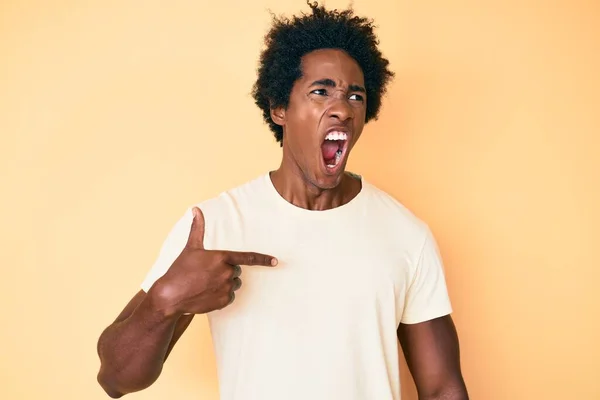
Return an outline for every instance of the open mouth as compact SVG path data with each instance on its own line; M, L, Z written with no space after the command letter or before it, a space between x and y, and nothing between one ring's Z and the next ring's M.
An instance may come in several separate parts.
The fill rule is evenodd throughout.
M348 138L348 136L346 132L333 131L328 133L321 147L323 159L326 167L331 170L336 168L340 163L344 155Z

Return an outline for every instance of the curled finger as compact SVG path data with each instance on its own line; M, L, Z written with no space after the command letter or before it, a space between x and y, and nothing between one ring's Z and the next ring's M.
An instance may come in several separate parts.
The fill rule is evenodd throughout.
M235 294L233 290L231 293L230 291L230 297L229 301L226 306L228 306L233 303L235 299Z

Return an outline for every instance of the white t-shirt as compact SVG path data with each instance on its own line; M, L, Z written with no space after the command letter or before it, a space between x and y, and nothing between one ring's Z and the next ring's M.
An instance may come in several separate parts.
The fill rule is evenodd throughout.
M242 286L236 293L236 300L227 308L207 313L216 357L221 399L230 400L399 400L401 395L399 369L397 330L399 323L414 324L452 313L442 264L435 241L428 226L390 196L362 178L362 189L354 199L345 205L325 211L310 211L293 205L280 196L267 173L246 183L199 204L205 216L205 248L212 249L261 252L279 258L277 267L242 266ZM192 219L191 207L176 224L164 242L158 258L141 285L145 292L169 268L186 243Z

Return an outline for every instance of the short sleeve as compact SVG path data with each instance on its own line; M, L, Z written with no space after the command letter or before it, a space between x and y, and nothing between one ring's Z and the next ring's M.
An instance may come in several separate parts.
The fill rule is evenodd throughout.
M446 283L443 264L437 244L430 230L427 227L425 238L416 262L411 283L407 290L404 302L404 309L401 322L405 324L413 324L426 321L450 314L452 310Z
M181 218L174 225L163 242L157 257L146 276L141 285L142 290L146 292L151 288L154 283L166 273L175 260L181 253L187 242L189 235L193 218L191 208L189 208Z

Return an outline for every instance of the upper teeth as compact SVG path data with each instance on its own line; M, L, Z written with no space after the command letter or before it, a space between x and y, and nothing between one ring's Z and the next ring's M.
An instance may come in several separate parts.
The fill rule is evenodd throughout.
M325 140L347 140L347 134L343 132L339 132L335 131L327 134Z

